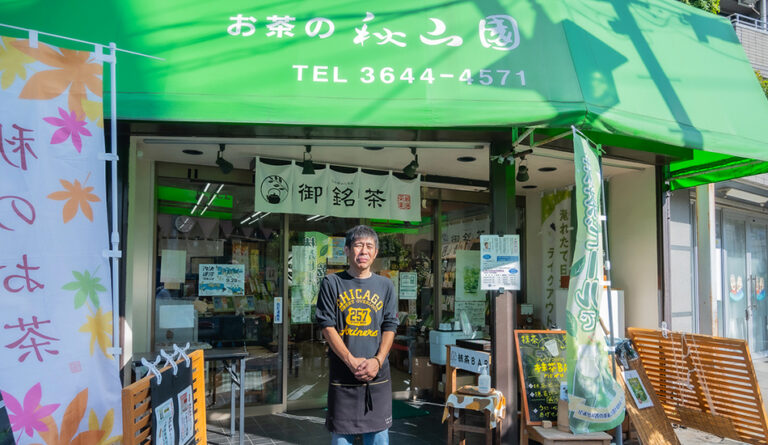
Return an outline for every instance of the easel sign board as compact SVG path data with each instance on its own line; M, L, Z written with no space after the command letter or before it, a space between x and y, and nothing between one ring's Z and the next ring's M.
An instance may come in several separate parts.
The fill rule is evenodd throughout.
M557 408L560 395L560 383L566 379L566 346L565 331L559 330L514 330L521 388L525 419L527 425L539 425L545 420L556 422L557 418Z

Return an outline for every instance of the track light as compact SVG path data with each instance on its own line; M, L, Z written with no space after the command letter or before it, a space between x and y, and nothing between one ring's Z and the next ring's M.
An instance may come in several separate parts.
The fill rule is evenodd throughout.
M526 182L530 179L527 166L525 164L525 155L521 155L523 156L520 156L521 163L518 169L517 175L516 176L516 180L519 182Z
M404 175L410 178L415 178L417 175L417 170L419 167L418 160L418 156L416 153L416 147L411 147L411 152L414 156L414 159L407 165L403 169Z
M309 175L314 175L315 173L314 167L312 162L311 151L311 146L306 144L305 149L306 150L303 155L302 170L302 174Z
M218 165L223 174L229 174L234 168L233 164L223 158L223 153L225 149L225 144L219 144L219 150L217 154L216 164Z

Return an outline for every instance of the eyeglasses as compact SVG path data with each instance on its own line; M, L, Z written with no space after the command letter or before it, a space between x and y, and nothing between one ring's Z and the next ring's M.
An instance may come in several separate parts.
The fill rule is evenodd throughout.
M365 243L357 242L352 244L352 248L356 250L363 250L361 249L365 248L368 250L375 250L376 246L375 244L371 243Z

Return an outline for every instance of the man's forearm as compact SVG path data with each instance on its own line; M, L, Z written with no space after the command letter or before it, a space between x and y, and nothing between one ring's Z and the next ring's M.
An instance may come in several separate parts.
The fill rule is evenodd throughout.
M355 357L350 352L334 327L325 327L322 332L332 351L350 368L355 368L359 363L353 363Z
M384 331L382 334L382 340L378 351L376 355L380 363L384 362L388 355L394 340L395 332L393 331Z

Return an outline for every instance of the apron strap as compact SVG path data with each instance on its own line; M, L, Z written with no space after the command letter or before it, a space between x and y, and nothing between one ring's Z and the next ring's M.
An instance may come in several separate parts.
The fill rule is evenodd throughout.
M368 412L373 410L372 395L371 397L370 387L368 383L366 381L365 386L365 408L364 413L367 414Z

